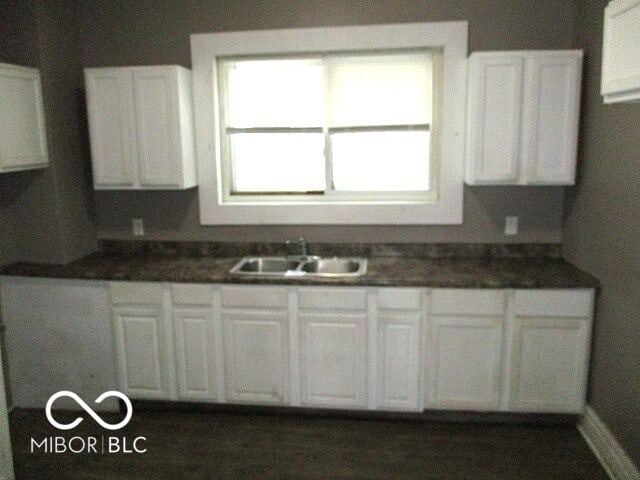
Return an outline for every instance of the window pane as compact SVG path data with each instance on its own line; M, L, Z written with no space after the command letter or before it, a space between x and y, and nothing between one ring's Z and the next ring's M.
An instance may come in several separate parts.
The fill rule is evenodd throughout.
M335 190L352 191L421 191L429 189L429 131L387 131L379 132L337 133L331 134L333 178L333 182Z
M237 192L291 192L324 191L325 185L324 137L320 133L238 133L230 136L232 160L231 165L233 182L232 191Z
M329 127L387 125L414 125L431 123L432 98L432 63L430 53L419 54L337 57L328 59Z
M228 96L226 105L228 109L228 126L236 128L271 127L302 127L321 126L324 118L323 94L324 88L323 68L320 60L275 60L231 61L227 63L228 73Z

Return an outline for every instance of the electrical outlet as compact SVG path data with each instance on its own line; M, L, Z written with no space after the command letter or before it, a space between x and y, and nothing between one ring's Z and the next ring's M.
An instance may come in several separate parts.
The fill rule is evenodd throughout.
M504 231L505 235L517 235L518 233L518 222L519 220L517 216L509 216L505 217L505 226Z
M132 221L132 232L134 236L144 236L144 224L143 219L139 218L133 218Z

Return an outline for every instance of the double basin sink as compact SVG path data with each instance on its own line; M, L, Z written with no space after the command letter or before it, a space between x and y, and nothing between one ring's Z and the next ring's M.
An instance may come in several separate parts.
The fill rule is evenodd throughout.
M230 274L257 276L300 277L334 277L338 278L363 276L367 271L367 258L348 258L342 257L324 258L316 256L288 256L286 257L244 257L230 270Z

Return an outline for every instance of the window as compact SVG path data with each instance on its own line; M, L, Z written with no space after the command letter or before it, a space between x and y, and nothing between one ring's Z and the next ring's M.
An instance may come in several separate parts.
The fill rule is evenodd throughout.
M465 106L467 22L342 27L201 34L191 36L201 224L453 224L462 222L464 110Z
M302 194L342 201L427 199L436 197L431 178L430 150L433 89L433 55L431 51L366 54L337 54L299 58L222 58L218 60L220 111L221 156L225 199L256 202L255 194Z

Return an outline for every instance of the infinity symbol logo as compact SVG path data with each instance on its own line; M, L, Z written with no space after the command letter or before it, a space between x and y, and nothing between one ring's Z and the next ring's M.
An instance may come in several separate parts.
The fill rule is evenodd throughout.
M132 416L133 410L131 402L127 396L120 392L116 391L107 391L100 395L94 402L98 404L102 402L105 398L112 397L116 397L120 399L125 403L127 410L125 418L120 422L116 424L111 424L106 422L85 402L76 394L70 391L60 391L50 397L46 405L46 415L50 423L55 427L61 430L69 430L74 428L83 421L83 417L79 417L69 424L61 424L54 419L51 413L51 409L54 402L61 397L70 397L81 407L102 427L109 430L117 430L122 428L128 424Z

